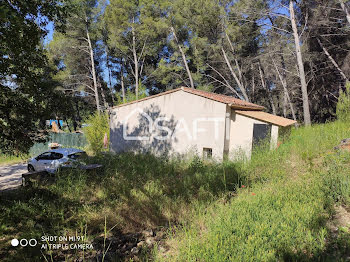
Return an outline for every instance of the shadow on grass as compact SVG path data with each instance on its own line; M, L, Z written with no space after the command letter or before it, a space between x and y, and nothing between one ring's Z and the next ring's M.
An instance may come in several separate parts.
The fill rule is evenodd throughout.
M0 261L38 261L44 259L39 247L11 247L10 243L11 239L16 238L37 239L41 245L40 237L44 235L60 236L77 231L82 233L85 226L90 240L100 237L104 230L104 220L107 216L107 230L117 225L109 234L121 238L131 232L136 233L145 228L155 228L178 222L184 209L191 210L193 202L207 203L228 191L234 191L241 180L235 166L231 163L204 163L197 157L188 162L178 159L170 160L166 158L145 154L124 153L119 155L112 155L108 154L90 159L90 163L100 163L105 167L101 170L90 172L75 170L67 171L57 174L56 179L45 183L0 195L0 219L1 225L0 234L5 237L0 238ZM54 260L62 257L63 253L58 251L54 253Z
M1 224L0 233L3 237L0 240L0 261L38 261L43 259L40 249L40 245L33 247L11 247L11 239L15 238L19 239L36 239L41 245L40 237L44 235L61 235L63 225L71 224L75 224L74 217L74 213L79 209L80 203L76 201L69 200L47 189L41 188L28 187L18 189L20 190L3 192L0 197L0 218ZM74 218L68 222L65 220L68 218Z

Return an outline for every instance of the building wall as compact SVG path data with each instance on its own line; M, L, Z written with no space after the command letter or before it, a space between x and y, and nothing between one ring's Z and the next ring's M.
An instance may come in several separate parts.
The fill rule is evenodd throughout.
M272 150L276 149L278 144L279 130L279 126L273 125L272 124L271 135L271 140L270 149Z
M110 123L111 133L110 137L111 145L111 150L115 152L133 151L146 152L148 151L156 154L169 153L176 153L183 154L196 149L201 156L204 148L212 148L213 158L222 159L224 150L225 140L225 122L226 104L221 103L182 91L175 92L127 105L112 109ZM149 129L149 122L153 122L153 128Z
M268 123L264 122L251 118L238 114L236 114L234 110L231 110L230 123L230 128L229 149L229 156L232 158L246 157L246 158L250 159L252 150L253 142L253 130L254 124L262 124L269 125ZM271 148L275 148L277 146L278 132L278 126L271 125Z

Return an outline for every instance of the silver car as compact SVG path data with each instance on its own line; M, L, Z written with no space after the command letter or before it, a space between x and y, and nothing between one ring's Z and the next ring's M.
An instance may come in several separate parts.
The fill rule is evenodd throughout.
M54 173L61 167L72 167L78 163L77 161L78 159L86 156L85 152L81 150L73 148L61 148L57 149L53 149L43 153L33 158L28 161L28 172L41 171L46 171L50 173Z

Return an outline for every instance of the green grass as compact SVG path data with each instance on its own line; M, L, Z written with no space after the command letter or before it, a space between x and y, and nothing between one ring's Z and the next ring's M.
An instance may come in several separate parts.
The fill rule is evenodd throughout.
M172 247L166 256L155 250L147 259L169 261L266 261L317 260L323 257L335 257L338 261L346 251L348 236L345 231L331 243L336 243L337 249L334 254L328 240L330 235L326 222L332 218L334 204L350 205L350 157L348 153L339 154L332 149L344 138L350 137L350 128L346 123L336 122L292 131L291 136L275 151L262 150L255 152L250 162L204 162L196 157L187 160L130 154L93 156L89 161L104 164L104 170L96 172L86 172L76 171L59 173L55 180L34 184L30 187L0 195L0 261L37 261L45 259L39 248L10 248L9 241L13 238L40 238L43 234L60 235L86 234L89 241L104 234L105 230L113 228L107 235L120 236L128 232L138 232L145 228L170 227L167 243ZM69 261L82 256L81 252L55 252L51 253L54 261L64 257ZM49 252L44 252L45 256L50 258Z
M233 163L203 163L200 159L195 157L188 161L177 159L170 160L147 155L121 154L123 155L106 155L93 158L89 161L104 164L104 170L90 173L78 171L59 173L56 180L43 183L34 183L32 187L21 189L15 192L2 195L0 199L0 235L4 236L0 241L0 259L7 261L19 260L29 256L32 261L44 258L38 248L12 250L8 242L13 238L31 237L39 239L42 234L59 235L75 235L77 230L82 233L86 227L89 240L101 235L105 228L105 218L107 222L106 228L115 228L109 234L119 235L128 232L136 232L144 228L166 227L170 224L177 224L192 216L192 213L218 198L227 190L234 191L242 178ZM56 251L54 258L58 259ZM77 257L83 255L79 253Z
M24 158L16 156L4 155L0 155L0 166L2 165L6 165L19 163L24 161Z
M168 241L173 247L167 255L157 254L156 259L162 261L326 261L342 260L349 250L348 241L350 236L345 233L338 239L342 244L337 245L338 250L331 249L326 239L331 237L326 223L331 218L334 204L350 205L350 154L333 152L332 148L338 144L340 140L350 136L349 126L344 123L336 122L327 124L293 130L291 137L277 150L273 152L257 152L250 163L243 170L246 176L249 186L239 190L237 196L227 203L218 201L210 205L204 212L199 214L190 224L179 228L177 233Z

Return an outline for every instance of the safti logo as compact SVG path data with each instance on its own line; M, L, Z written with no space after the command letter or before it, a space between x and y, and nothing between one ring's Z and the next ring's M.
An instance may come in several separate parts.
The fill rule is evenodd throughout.
M192 119L190 124L183 118L176 119L176 123L173 128L169 128L170 123L175 122L167 117L158 117L154 119L147 113L140 108L134 108L126 117L123 122L123 137L125 140L140 141L148 141L152 138L159 140L168 140L175 139L176 134L183 133L186 135L189 140L197 140L200 133L205 133L209 132L213 130L215 140L218 140L220 136L219 131L220 123L225 123L226 120L226 126L228 126L230 119L230 114L226 114L226 118L222 117L212 117L206 118L200 117ZM132 127L132 121L134 116L143 117L147 123L142 130L147 131L147 134L138 135L134 135L128 134L128 125L130 122ZM210 128L205 128L199 126L204 123L208 123L208 122L213 124L205 126L210 126ZM229 135L226 131L226 136L230 136Z

